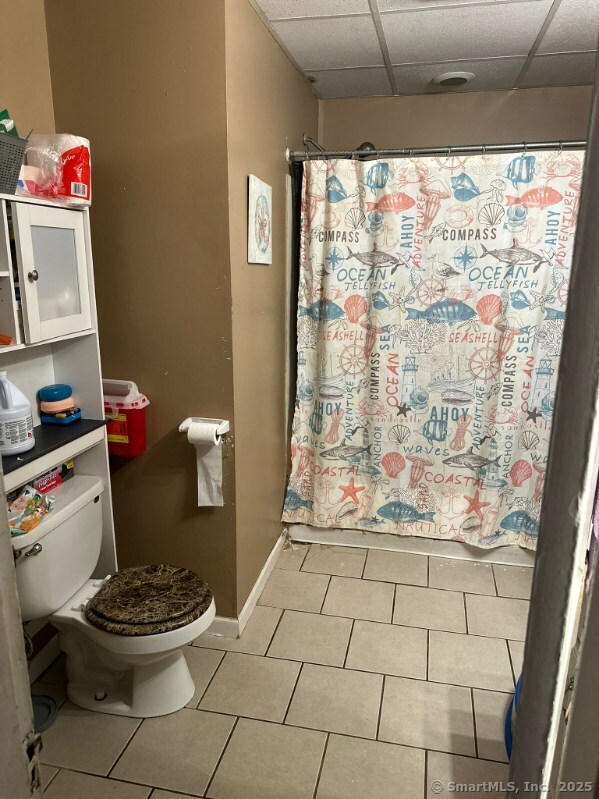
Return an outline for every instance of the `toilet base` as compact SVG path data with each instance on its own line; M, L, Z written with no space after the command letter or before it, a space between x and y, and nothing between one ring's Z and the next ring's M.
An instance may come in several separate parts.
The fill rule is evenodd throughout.
M93 711L139 718L155 717L170 714L184 707L191 699L195 691L195 686L182 650L178 650L148 664L137 664L123 674L121 679L112 685L104 686L100 680L97 685L84 684L69 680L67 687L67 695L70 701L82 708Z

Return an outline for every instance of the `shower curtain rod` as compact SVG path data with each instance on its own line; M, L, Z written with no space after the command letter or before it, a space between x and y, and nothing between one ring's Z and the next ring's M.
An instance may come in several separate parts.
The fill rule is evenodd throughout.
M588 143L583 140L526 142L502 144L486 144L433 147L426 147L395 149L354 150L344 150L292 151L287 148L286 155L288 162L324 159L347 159L369 160L373 158L408 158L418 156L423 156L473 154L479 154L503 152L507 153L531 150L531 151L585 149Z

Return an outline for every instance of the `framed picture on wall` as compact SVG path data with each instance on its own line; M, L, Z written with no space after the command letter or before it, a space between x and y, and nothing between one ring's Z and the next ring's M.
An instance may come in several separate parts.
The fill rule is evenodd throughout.
M271 219L272 207L272 187L253 175L249 175L248 184L248 262L258 264L272 264L272 223Z

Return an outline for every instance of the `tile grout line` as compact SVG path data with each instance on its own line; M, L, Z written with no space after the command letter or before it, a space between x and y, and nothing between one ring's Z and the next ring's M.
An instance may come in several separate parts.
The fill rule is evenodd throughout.
M283 725L286 724L288 715L299 683L303 670L304 666L304 662L301 662L293 688L287 706L282 722L279 722Z
M495 566L496 565L492 564L492 572L494 584L495 591L495 595L499 597L499 593L495 571Z
M220 765L228 748L230 742L238 724L240 717L236 717L219 757L214 767L209 780L203 792L203 797L207 796Z
M331 733L327 731L325 742L321 759L318 772L316 781L313 793L313 799L316 799L321 777L328 746L330 738Z
M424 749L424 754L424 799L427 799L427 795L428 767L428 750Z
M330 575L329 574L327 585L325 590L319 612L317 613L322 614L323 610L326 600L331 584L332 580L332 576Z
M430 630L427 629L427 635L426 658L426 677L425 681L429 683L429 671L430 649Z
M383 675L383 679L381 688L381 692L378 711L376 731L375 736L375 740L379 741L381 719L382 715L382 711L384 699L385 688L386 684L386 675Z
M356 620L352 620L350 631L350 635L349 635L342 667L345 671L346 668L348 656L354 631L355 625Z
M468 613L468 609L466 599L466 592L463 592L463 603L465 620L466 630L466 634L469 634Z
M218 665L197 702L194 709L198 710L201 702L203 700L222 665L228 652L222 652L223 655ZM222 651L220 650L212 650L215 651Z
M470 689L471 706L472 712L473 725L474 739L475 757L478 758L479 753L478 746L478 741L476 719L475 707L474 696L474 689L472 686Z
M512 672L512 678L515 686L517 681L514 664L510 647L509 646L509 639L505 639L506 645L508 652L508 658L510 663L510 667Z
M282 621L283 617L288 611L285 608L281 613L266 647L263 657L267 657L270 649L274 641L274 639Z
M121 759L136 735L141 728L145 720L146 719L141 719L139 723L127 741L125 745L119 754L111 767L105 776L110 777L112 773Z

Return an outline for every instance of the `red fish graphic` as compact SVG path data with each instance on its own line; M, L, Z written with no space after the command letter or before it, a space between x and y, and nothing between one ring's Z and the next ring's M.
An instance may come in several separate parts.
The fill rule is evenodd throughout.
M366 211L378 210L382 212L388 212L399 213L412 207L415 205L415 199L402 192L395 192L384 195L376 202L366 202Z
M547 185L541 187L529 190L519 197L509 196L506 195L505 199L508 206L515 205L520 205L529 208L542 208L559 203L564 198L560 192Z

